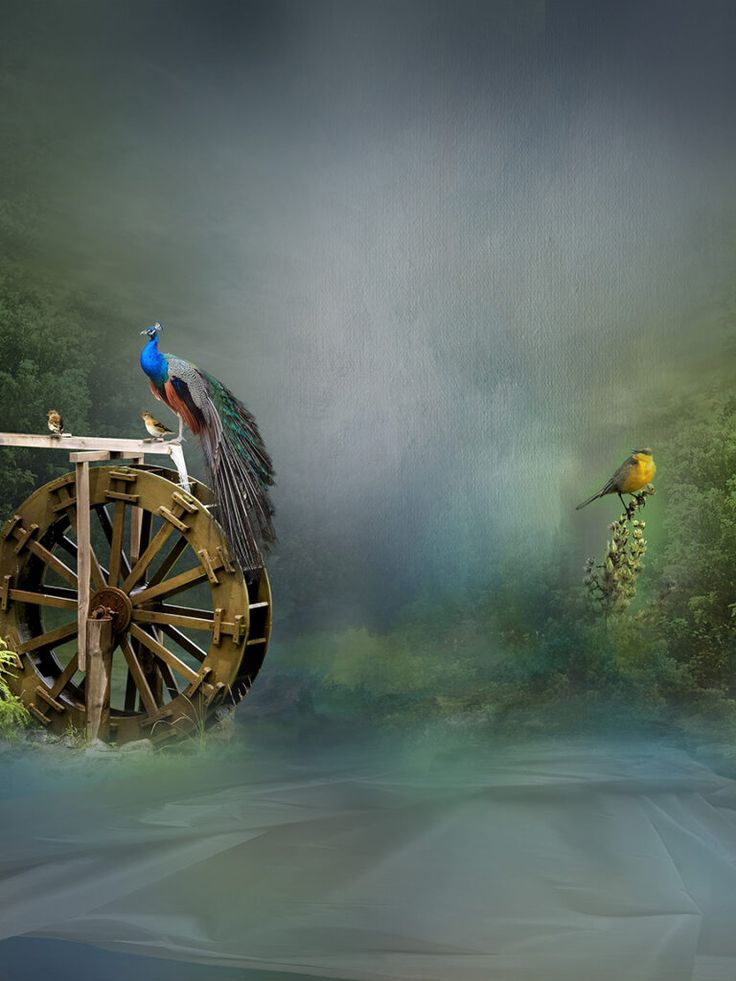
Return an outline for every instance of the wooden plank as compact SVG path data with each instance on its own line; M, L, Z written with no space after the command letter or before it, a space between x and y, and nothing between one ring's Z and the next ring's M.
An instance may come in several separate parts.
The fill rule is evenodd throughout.
M216 608L214 612L213 633L213 642L215 645L219 645L221 639L222 625L224 610L223 608Z
M106 499L116 501L120 501L133 504L137 504L139 500L139 495L107 490L105 494Z
M150 650L158 658L166 663L175 671L183 677L190 683L197 678L197 672L194 671L159 642L153 638L133 621L130 625L130 635L134 637Z
M0 604L0 608L4 613L8 608L9 599L12 598L11 593L11 587L13 576L8 574L3 577L2 594Z
M42 685L38 685L35 690L35 695L44 701L58 712L64 712L65 706L53 697L49 691Z
M189 531L189 526L168 508L162 505L158 509L158 514L180 531L180 532L185 533Z
M60 438L44 434L0 433L0 446L9 446L54 449L68 452L73 450L94 451L114 451L132 453L142 456L152 454L173 456L172 451L182 449L181 445L166 442L152 443L136 439L65 435Z
M31 703L26 706L28 710L42 725L47 726L50 724L50 719L32 703Z
M177 491L172 493L172 501L173 503L189 513L196 513L199 509L198 505L192 498Z
M22 522L22 515L14 514L4 525L0 534L0 539L5 540L11 535L17 525Z
M93 741L101 733L106 734L109 726L112 653L112 617L103 617L98 619L88 618L86 626L87 667L85 689L86 711L86 731L88 740Z
M33 523L29 525L28 529L19 529L19 534L17 538L17 543L14 547L15 554L19 554L26 545L29 544L31 538L39 528L38 524Z
M197 549L197 554L211 584L215 585L219 585L219 580L214 570L213 563L206 548Z
M89 613L91 562L90 554L91 546L89 463L80 461L76 466L76 494L78 505L76 511L78 589L78 669L84 672L86 668L86 643L87 637L86 624Z
M123 482L132 483L136 482L138 478L138 474L134 471L110 470L109 475L110 479Z
M96 451L76 452L70 454L70 462L77 464L82 463L109 461L110 457L110 450L94 450Z

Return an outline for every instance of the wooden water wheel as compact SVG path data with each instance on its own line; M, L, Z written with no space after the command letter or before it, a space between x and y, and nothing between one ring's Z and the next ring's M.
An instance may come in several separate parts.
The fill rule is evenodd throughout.
M86 468L81 492L80 468L37 489L16 511L0 532L0 635L19 658L11 685L35 718L55 732L89 732L91 670L98 668L85 626L90 614L108 622L106 685L102 707L95 703L95 734L116 744L147 737L156 742L183 737L210 725L221 706L237 702L249 688L263 663L271 627L271 594L266 570L250 585L230 557L219 527L210 512L211 498L205 485L185 478L184 490L174 471L154 467L128 466L123 462ZM89 502L80 522L78 497Z

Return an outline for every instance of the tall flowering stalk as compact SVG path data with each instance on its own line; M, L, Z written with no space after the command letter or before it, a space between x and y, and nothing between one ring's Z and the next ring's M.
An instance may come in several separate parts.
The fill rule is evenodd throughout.
M617 520L610 525L611 537L608 541L602 563L596 564L595 559L589 558L585 564L584 584L589 594L606 616L625 612L635 597L638 577L644 566L643 560L645 555L647 543L644 536L645 522L634 516L645 506L647 497L654 493L654 487L650 484L631 499Z

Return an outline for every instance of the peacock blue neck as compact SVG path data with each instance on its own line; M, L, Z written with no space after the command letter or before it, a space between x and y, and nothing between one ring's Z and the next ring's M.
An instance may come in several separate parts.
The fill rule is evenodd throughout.
M167 380L168 372L166 357L158 350L158 335L153 335L141 352L140 359L140 363L143 370L150 379L156 384L161 384Z

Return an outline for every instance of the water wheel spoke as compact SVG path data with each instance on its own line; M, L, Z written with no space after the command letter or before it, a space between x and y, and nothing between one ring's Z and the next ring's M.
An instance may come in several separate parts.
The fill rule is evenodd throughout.
M142 577L156 555L174 530L174 526L165 521L132 568L128 570L127 576L122 586L124 591L130 592Z
M50 647L56 643L65 641L76 635L78 631L77 619L74 620L32 638L20 644L17 648L17 653L22 654L45 647Z
M160 660L167 664L180 675L186 679L189 684L198 680L198 674L171 652L162 644L151 636L133 621L130 625L130 635L139 641Z
M134 608L132 616L133 621L140 624L153 624L164 628L168 625L212 633L214 628L214 621L212 617L197 617L171 613L164 607L153 610Z
M67 587L48 584L43 584L43 590L44 594L52 596L65 598L74 600L75 605L76 605L78 598L77 590Z
M146 711L150 715L157 713L159 708L137 656L127 636L120 641L120 647L128 665L129 673L133 677L133 682L140 696L141 701ZM126 691L126 709L127 707L127 689Z
M61 693L78 669L78 654L75 652L50 689L50 693L51 697L55 698Z
M169 596L183 591L207 579L207 572L203 567L197 566L179 574L171 579L146 588L130 597L134 606L139 606L154 599Z
M123 539L125 524L125 503L118 500L115 505L110 545L109 575L108 580L109 586L117 586L122 565L123 549Z
M77 588L78 582L78 578L75 572L50 551L38 542L30 541L27 547L50 569L73 586Z
M130 541L130 558L131 566L134 566L137 562L143 549L149 544L150 540L152 521L152 512L134 506L131 510Z
M112 557L114 532L114 522L110 518L106 505L97 505L94 509L111 550L111 559ZM122 547L122 532L121 534L121 546L119 550L120 556L120 568L125 576L129 575L130 571L130 563L127 555ZM116 508L119 503L124 507L123 502L116 502ZM117 585L111 582L110 585Z
M212 610L201 608L196 608L159 602L155 606L155 610L174 616L190 617L205 621L210 624L209 630L214 621L214 615Z
M164 580L179 558L188 546L188 541L183 537L179 537L174 544L155 572L150 578L148 582L149 585L155 585Z
M178 698L180 691L175 678L169 665L163 661L157 661L157 667L171 699L172 700Z
M200 647L185 634L170 623L163 623L162 630L184 650L200 662L203 663L207 655L206 651Z
M138 690L131 670L128 668L126 675L126 683L124 701L124 710L127 712L134 712L138 695Z
M77 609L77 599L58 596L48 592L38 592L29 590L15 589L11 589L9 592L10 599L19 602L28 603L34 605L52 607L63 609Z
M100 589L107 585L107 578L108 572L100 564L93 547L90 545L89 551L90 557L92 581L95 589ZM65 535L58 538L58 544L62 548L76 560L78 553L78 546L67 536Z

